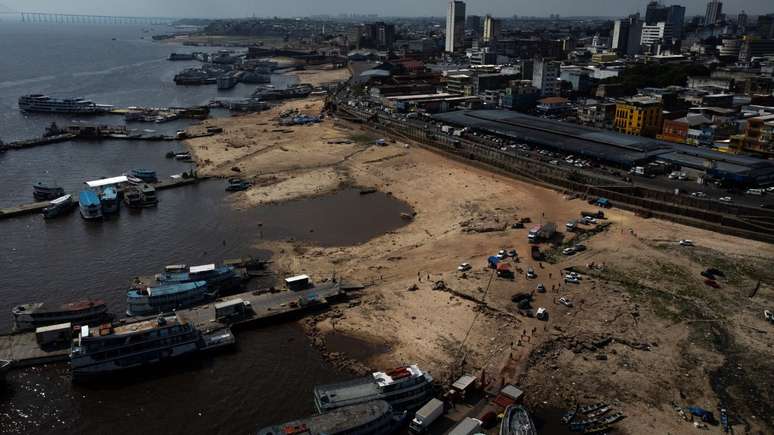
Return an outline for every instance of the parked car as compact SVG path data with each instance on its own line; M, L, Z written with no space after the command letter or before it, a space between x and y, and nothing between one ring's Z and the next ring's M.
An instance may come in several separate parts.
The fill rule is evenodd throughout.
M681 246L685 246L687 247L694 246L694 242L692 240L686 239L682 239L684 240L680 240L679 243Z
M573 303L568 299L564 297L562 297L559 299L559 303L568 307L573 307Z
M532 267L529 267L526 274L527 278L533 279L537 277Z
M691 196L699 198L703 198L708 197L706 196L708 195L703 192L694 192L690 194L692 195Z
M458 271L463 272L470 270L473 267L468 263L461 263L458 267Z
M548 319L548 311L543 307L539 307L536 313L536 317L538 320L542 320L544 321Z
M732 197L729 196L719 197L719 201L726 202L732 202Z
M546 292L546 288L545 288L544 284L541 283L537 285L536 290L539 293L544 293Z
M583 219L583 222L587 224L594 224L598 221L594 218L589 216L585 216Z
M562 253L564 254L562 255L572 255L576 253L576 251L574 248L570 247L563 249Z
M569 283L578 284L580 283L580 279L576 276L570 275L572 274L566 274L564 278L565 283Z
M586 250L587 249L585 245L583 244L577 244L572 247L574 248L576 252L582 252Z

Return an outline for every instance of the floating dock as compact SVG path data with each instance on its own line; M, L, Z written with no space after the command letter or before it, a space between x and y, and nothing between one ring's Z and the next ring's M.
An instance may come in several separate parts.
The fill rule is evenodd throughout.
M344 296L347 289L363 288L359 285L337 282L329 282L305 290L297 291L288 290L275 293L269 293L258 291L249 291L222 298L205 305L176 311L176 315L181 322L187 322L194 325L205 334L241 325L260 324L327 307L332 302ZM69 360L69 349L45 351L38 346L34 332L0 335L0 360L13 360L12 367L17 368ZM215 304L239 299L250 307L243 316L217 319ZM148 318L136 318L140 320Z
M0 208L0 220L13 217L42 212L43 209L50 205L50 201L42 201L4 208ZM203 177L181 178L172 178L163 180L156 183L147 183L153 186L158 190L164 190L198 183L199 182L208 179L208 177Z

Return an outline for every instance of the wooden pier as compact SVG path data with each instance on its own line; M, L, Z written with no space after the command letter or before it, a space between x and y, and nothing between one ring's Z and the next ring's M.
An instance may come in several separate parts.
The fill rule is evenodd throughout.
M43 201L41 202L37 202L24 204L12 207L0 208L0 220L13 217L36 213L39 213L50 204L50 201ZM153 186L158 190L163 190L195 184L203 180L209 179L206 177L200 177L184 178L172 178L163 180L156 183L147 183Z
M176 315L181 322L191 323L205 334L235 326L265 323L327 307L330 303L344 296L347 289L363 288L359 285L336 282L328 282L306 290L298 291L287 290L275 293L269 293L257 291L249 291L222 298L209 304L177 311ZM12 368L19 368L69 360L69 349L44 350L39 347L34 331L4 335L0 335L0 360L12 360ZM242 316L217 319L215 304L240 298L249 307ZM125 319L123 321L131 322L136 319Z

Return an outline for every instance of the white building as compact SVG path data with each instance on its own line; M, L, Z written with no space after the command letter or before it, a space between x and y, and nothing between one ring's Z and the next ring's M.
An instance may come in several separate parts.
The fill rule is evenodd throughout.
M667 44L671 43L672 37L672 32L671 25L665 22L660 22L653 25L648 25L646 24L642 26L642 31L640 43L645 46L649 46L659 44Z
M454 0L450 1L446 23L446 30L445 51L450 53L463 51L464 47L464 36L465 14L465 3L462 1L457 1Z
M500 34L501 24L500 20L494 18L490 15L486 15L484 22L483 41L487 43L497 40Z
M539 90L541 96L559 96L561 89L560 74L561 62L535 57L533 65L533 72L532 85Z

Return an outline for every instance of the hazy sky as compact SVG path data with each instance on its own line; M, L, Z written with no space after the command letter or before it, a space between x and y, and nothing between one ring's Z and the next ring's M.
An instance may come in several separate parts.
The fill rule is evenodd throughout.
M376 13L383 16L444 16L447 0L241 0L33 0L0 0L1 4L15 10L137 16L236 17L253 15L262 16L305 16L315 14L364 13ZM525 15L541 16L557 13L563 16L578 15L593 15L616 16L643 11L648 0L471 0L466 2L469 15L491 13L498 16ZM742 9L751 14L774 12L774 0L725 0L724 12L735 14ZM704 14L707 0L680 0L675 2L664 1L668 4L681 4L687 7L687 15Z

